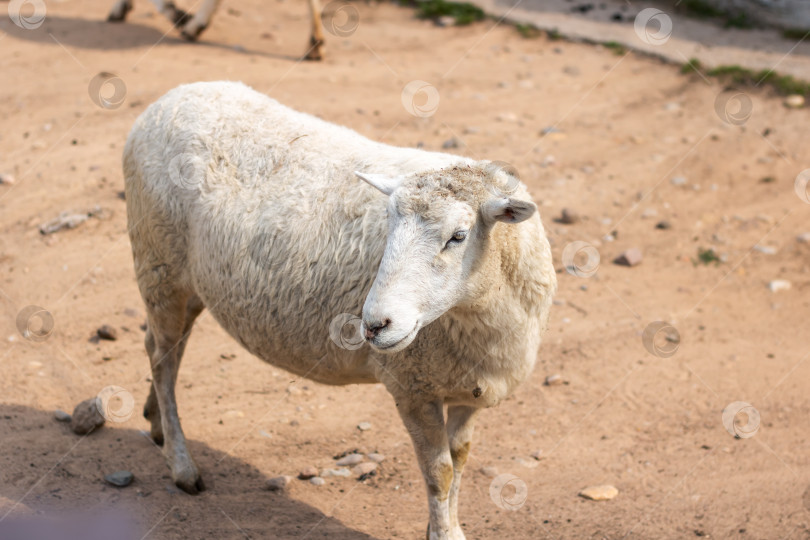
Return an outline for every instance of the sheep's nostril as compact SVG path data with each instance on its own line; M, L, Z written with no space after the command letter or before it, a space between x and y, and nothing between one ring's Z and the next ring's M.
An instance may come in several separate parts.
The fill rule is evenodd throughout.
M365 323L365 335L366 339L370 340L374 338L378 335L380 331L387 327L391 322L391 320L386 318L384 321L375 321L371 323Z

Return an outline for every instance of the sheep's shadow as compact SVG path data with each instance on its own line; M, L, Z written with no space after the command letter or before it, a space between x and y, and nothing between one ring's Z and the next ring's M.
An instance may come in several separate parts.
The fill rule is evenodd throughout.
M8 513L6 528L34 510L47 514L85 511L94 508L120 513L136 524L137 531L118 531L154 538L257 538L324 537L348 540L375 540L370 536L351 529L316 509L282 493L263 490L266 477L250 464L216 450L201 442L189 441L190 449L201 469L208 489L199 496L186 495L174 487L164 460L158 449L140 430L105 427L85 437L74 435L67 425L58 423L51 413L20 405L0 404L0 537L3 537L3 518ZM130 470L136 477L127 488L116 488L104 483L104 475L118 470ZM116 534L118 538L128 538L131 534Z
M34 29L25 29L16 25L7 17L0 17L0 37L5 34L21 40L50 44L57 48L61 45L71 48L105 50L105 51L130 49L160 45L173 46L190 44L179 37L179 30L173 29L166 34L156 28L133 21L121 23L111 23L105 20L94 20L61 16L48 14L41 26ZM204 36L193 45L200 47L218 48L241 54L249 54L284 60L297 61L302 57L256 50L208 41Z

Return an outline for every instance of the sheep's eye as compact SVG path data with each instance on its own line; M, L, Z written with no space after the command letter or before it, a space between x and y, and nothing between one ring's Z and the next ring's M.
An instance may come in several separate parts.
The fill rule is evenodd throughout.
M466 239L468 232L462 230L454 233L450 240L446 243L445 249L450 247L453 245L462 243Z

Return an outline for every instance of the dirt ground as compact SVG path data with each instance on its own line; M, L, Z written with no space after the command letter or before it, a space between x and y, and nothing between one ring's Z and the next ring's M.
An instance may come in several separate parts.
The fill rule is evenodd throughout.
M796 237L810 230L810 207L794 190L797 174L810 166L806 110L789 109L766 89L744 89L751 106L724 118L724 87L643 56L545 38L523 39L514 29L489 22L443 29L391 4L354 4L360 16L356 33L342 38L329 34L325 62L299 63L309 37L306 2L226 1L199 45L182 42L148 2L138 2L126 25L104 23L108 1L48 2L45 23L27 31L0 17L0 173L15 177L0 189L0 520L50 512L113 508L135 517L140 533L153 538L422 538L427 519L424 489L407 433L382 386L329 388L295 377L251 358L204 313L191 337L178 383L178 401L186 433L209 489L196 498L175 490L159 450L143 433L149 426L139 413L151 381L143 346L143 309L133 275L126 225L120 156L128 130L147 105L178 84L199 80L238 79L284 103L389 143L437 150L454 137L461 155L512 162L532 191L552 241L560 288L534 375L512 398L481 416L463 486L459 512L468 538L808 538L810 517L810 405L807 331L810 246ZM82 438L52 418L113 384L134 395L136 415ZM264 491L265 478L334 465L332 456L356 448L386 455L376 475L364 481L330 477L322 487L294 479L286 494ZM441 98L434 115L418 118L403 107L402 90L413 79L433 84ZM95 104L87 87L99 72L115 73L126 85L124 104L107 110ZM18 313L33 304L52 314L53 331L41 341L24 338L18 330ZM500 508L485 467L513 475L527 487L525 501L500 493L518 509ZM643 330L656 320L671 323L681 337L655 356L646 349ZM584 269L582 255L564 260L564 248L577 240L590 244L601 258L595 273L587 278L566 271L566 265ZM65 211L87 212L97 205L103 210L73 229L42 236L38 226ZM596 502L577 496L581 489L611 483L620 491L613 500ZM749 432L721 415L734 402L748 402ZM103 475L122 468L134 472L135 482L123 490L104 484ZM633 246L643 251L643 263L630 269L611 260ZM102 323L118 329L117 341L91 340ZM572 226L554 221L566 207L581 216ZM789 280L793 288L773 293L767 285L774 280ZM701 263L697 252L711 248L721 261ZM559 374L566 384L544 386L545 376Z

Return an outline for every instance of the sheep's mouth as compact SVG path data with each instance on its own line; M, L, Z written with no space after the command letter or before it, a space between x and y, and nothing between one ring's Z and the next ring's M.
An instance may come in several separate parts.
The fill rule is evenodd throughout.
M380 351L387 352L396 352L405 348L413 341L420 328L419 322L417 321L413 328L406 336L395 342L384 346L380 346L372 344L373 347Z

